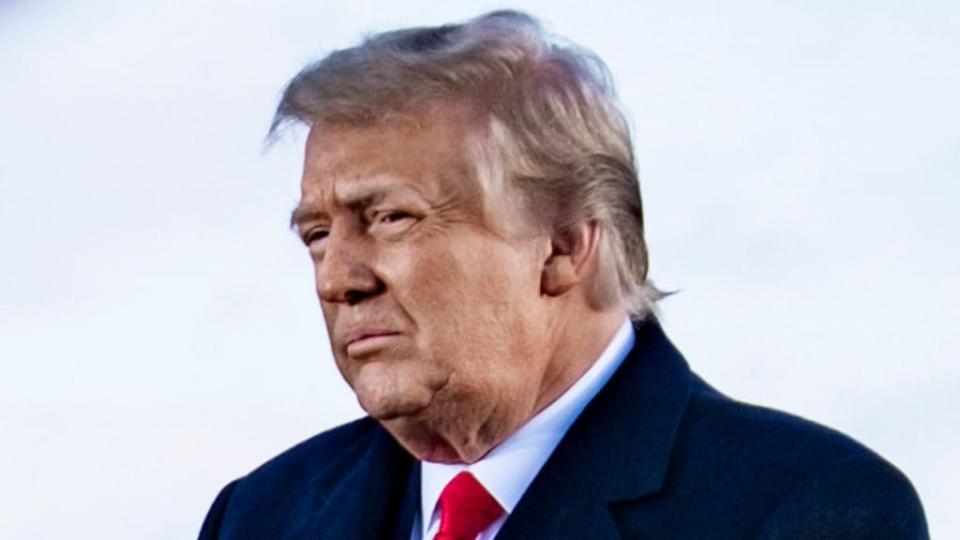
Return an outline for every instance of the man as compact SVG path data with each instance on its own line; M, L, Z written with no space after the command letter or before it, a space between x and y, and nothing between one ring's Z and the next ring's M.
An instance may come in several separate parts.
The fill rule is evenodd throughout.
M664 335L652 311L659 294L648 280L640 197L628 128L600 59L546 35L534 19L516 12L495 12L464 24L384 32L306 68L286 88L273 127L291 119L309 124L301 199L291 219L314 260L316 283L337 365L369 417L314 437L227 486L214 501L200 538L397 538L402 539L547 538L926 538L921 504L905 476L882 459L840 433L782 413L738 403L717 392L693 374Z

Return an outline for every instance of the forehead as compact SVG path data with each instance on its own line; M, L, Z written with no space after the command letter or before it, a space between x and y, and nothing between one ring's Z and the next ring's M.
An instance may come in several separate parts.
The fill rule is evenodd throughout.
M463 190L477 192L476 142L478 135L477 122L464 110L445 109L406 116L371 125L316 125L311 128L307 141L302 185L302 205L337 205L350 192L371 190L379 187L393 191L414 191L425 196L440 197L449 196Z

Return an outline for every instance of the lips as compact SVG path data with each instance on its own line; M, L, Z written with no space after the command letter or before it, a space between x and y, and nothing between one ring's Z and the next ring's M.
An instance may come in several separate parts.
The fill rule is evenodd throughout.
M400 333L396 331L379 328L358 328L344 332L342 342L348 355L355 356L375 351L380 348Z
M363 340L383 336L395 335L399 333L397 332L389 330L375 329L360 329L351 331L344 334L344 341L347 346Z

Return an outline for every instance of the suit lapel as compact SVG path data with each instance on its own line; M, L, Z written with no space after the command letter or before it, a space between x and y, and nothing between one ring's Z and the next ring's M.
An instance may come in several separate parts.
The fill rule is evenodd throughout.
M310 528L316 538L341 540L345 538L360 540L380 540L386 538L396 538L409 539L419 495L419 468L411 456L384 430L379 427L373 442L353 468L327 497L323 506L315 516Z
M655 320L636 325L636 344L616 373L574 423L514 510L497 536L498 540L517 538L619 538L616 522L609 509L610 502L638 498L658 491L666 473L675 438L689 395L691 374L685 361L669 341Z
M415 460L409 471L408 478L401 497L394 520L395 525L392 536L386 536L395 540L409 540L414 523L414 519L418 514L420 509L421 493L420 483L421 479L420 468L420 463Z

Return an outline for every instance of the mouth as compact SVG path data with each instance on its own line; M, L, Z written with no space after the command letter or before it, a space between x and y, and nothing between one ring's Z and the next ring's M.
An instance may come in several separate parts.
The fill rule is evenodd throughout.
M361 330L363 331L353 332L347 336L345 348L348 355L354 357L366 355L374 352L386 346L393 340L400 336L399 332L380 330Z

